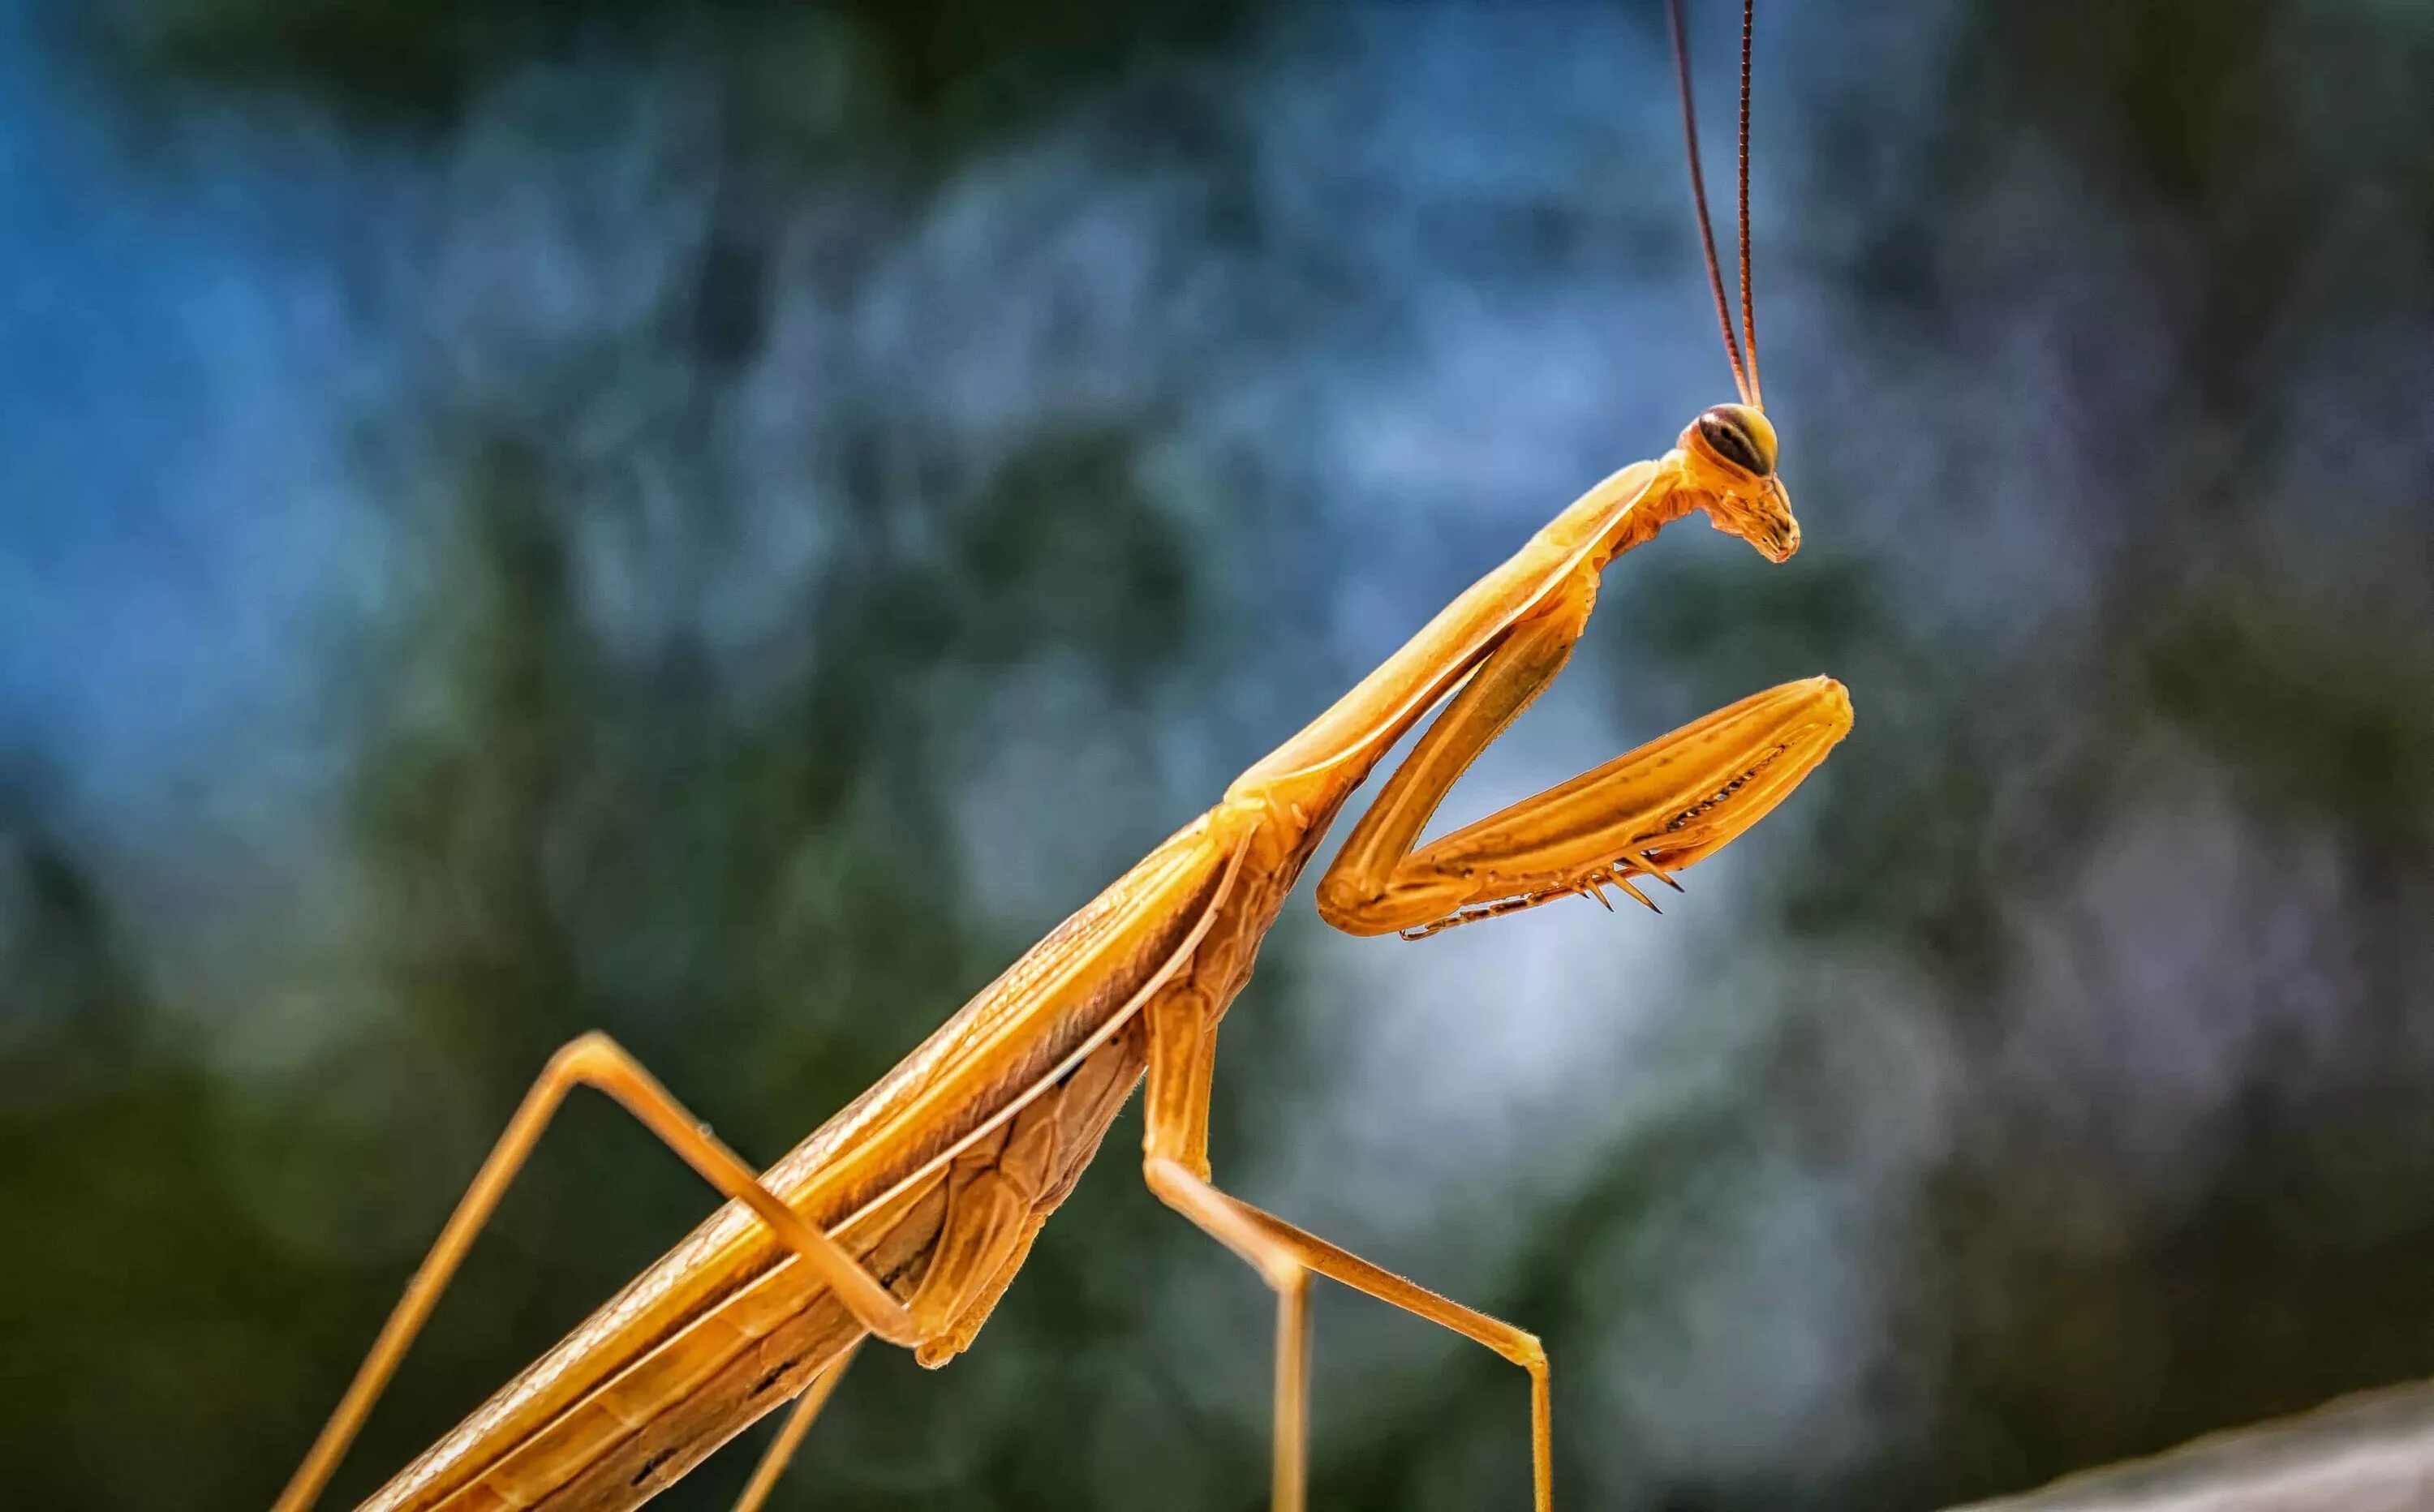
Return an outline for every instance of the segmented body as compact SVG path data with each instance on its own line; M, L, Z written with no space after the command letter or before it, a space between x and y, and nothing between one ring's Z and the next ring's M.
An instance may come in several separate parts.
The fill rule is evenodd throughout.
M1142 989L1160 967L1172 965L1157 994L1197 997L1212 1024L1249 978L1259 944L1318 841L1320 827L1240 804L1220 807L1179 832L1035 947L889 1074L764 1175L772 1190L833 1233L901 1298L916 1298L956 1204L1012 1203L1020 1231L988 1287L964 1304L922 1351L924 1364L940 1364L969 1343L1027 1252L1032 1236L1071 1191L1146 1064ZM636 1505L798 1390L862 1333L848 1314L747 1210L730 1203L366 1504L367 1512ZM1179 963L1169 960L1214 894L1236 845L1249 853L1196 947ZM1013 1058L973 1054L1000 1034L1037 1028ZM985 1063L1000 1070L985 1086L958 1085L958 1071ZM1074 954L1096 942L1114 947L1074 973ZM1127 939L1123 924L1147 913L1163 926ZM1042 1088L1041 1077L1103 1035L1103 1041ZM504 1458L481 1466L484 1448L519 1438ZM918 1121L913 1139L873 1138Z
M1500 634L1560 593L1585 617L1603 564L1690 507L1676 452L1608 477L1454 603L1334 706L1235 782L1223 802L1180 830L1024 955L887 1075L763 1175L774 1193L832 1235L916 1310L943 1244L987 1245L986 1283L937 1313L918 1354L940 1365L969 1343L1028 1252L1032 1237L1071 1190L1145 1068L1144 1011L1191 1007L1211 1031L1249 977L1260 944L1335 816L1389 747L1476 665ZM591 1512L639 1505L767 1412L786 1402L863 1334L844 1308L746 1208L729 1203L365 1504L363 1512L490 1512L510 1507Z

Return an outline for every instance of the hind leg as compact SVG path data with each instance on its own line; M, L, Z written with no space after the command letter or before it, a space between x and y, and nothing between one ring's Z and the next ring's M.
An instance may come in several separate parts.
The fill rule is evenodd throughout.
M578 1085L592 1086L625 1107L724 1195L746 1203L817 1272L864 1329L892 1343L914 1345L920 1339L908 1310L838 1246L761 1184L755 1173L711 1135L626 1051L603 1034L582 1035L557 1053L538 1078L409 1283L340 1402L273 1508L275 1512L302 1512L315 1502L474 1240L569 1092Z

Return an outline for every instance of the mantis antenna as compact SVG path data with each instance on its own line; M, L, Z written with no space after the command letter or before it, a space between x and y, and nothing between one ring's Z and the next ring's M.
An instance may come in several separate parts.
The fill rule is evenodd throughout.
M1742 336L1737 340L1722 276L1705 189L1681 0L1670 0L1668 6L1682 107L1687 156L1697 220L1710 284L1737 388L1744 404L1763 410L1758 376L1752 290L1749 197L1749 147L1754 0L1744 0L1741 56L1738 153L1738 253Z

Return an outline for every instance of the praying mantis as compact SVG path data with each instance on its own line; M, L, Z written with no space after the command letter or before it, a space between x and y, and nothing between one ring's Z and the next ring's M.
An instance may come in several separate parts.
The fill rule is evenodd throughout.
M1636 898L1728 843L1789 796L1851 727L1843 687L1823 676L1757 692L1595 769L1424 845L1421 834L1454 783L1564 668L1595 606L1603 570L1673 520L1697 512L1778 563L1800 544L1758 389L1748 274L1747 157L1750 0L1744 0L1740 183L1743 356L1723 295L1698 161L1678 0L1671 0L1697 220L1740 400L1702 412L1663 456L1623 467L1588 490L1311 723L1235 780L1223 796L1017 960L887 1075L767 1171L756 1174L606 1036L582 1036L552 1058L480 1169L275 1509L310 1507L483 1225L570 1091L589 1085L624 1106L729 1199L724 1208L364 1504L367 1512L603 1511L639 1506L763 1415L795 1402L738 1505L758 1508L863 1342L874 1337L940 1367L968 1347L1136 1085L1146 1081L1143 1176L1153 1194L1251 1266L1277 1296L1272 1505L1278 1512L1305 1506L1309 1277L1328 1277L1483 1344L1524 1369L1529 1379L1534 1507L1552 1506L1551 1402L1548 1356L1534 1334L1448 1300L1232 1197L1214 1183L1207 1150L1217 1027L1253 971L1260 944L1337 816L1383 758L1432 708L1441 710L1361 816L1315 888L1319 913L1346 932L1417 937L1611 886Z

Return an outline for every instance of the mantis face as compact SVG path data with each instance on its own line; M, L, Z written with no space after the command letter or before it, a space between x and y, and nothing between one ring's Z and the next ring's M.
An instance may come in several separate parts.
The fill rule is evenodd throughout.
M1761 411L1750 405L1728 403L1708 408L1680 434L1679 447L1686 459L1686 482L1698 507L1705 509L1716 529L1743 539L1774 563L1785 561L1799 549L1800 530L1775 469L1777 448L1775 432Z

